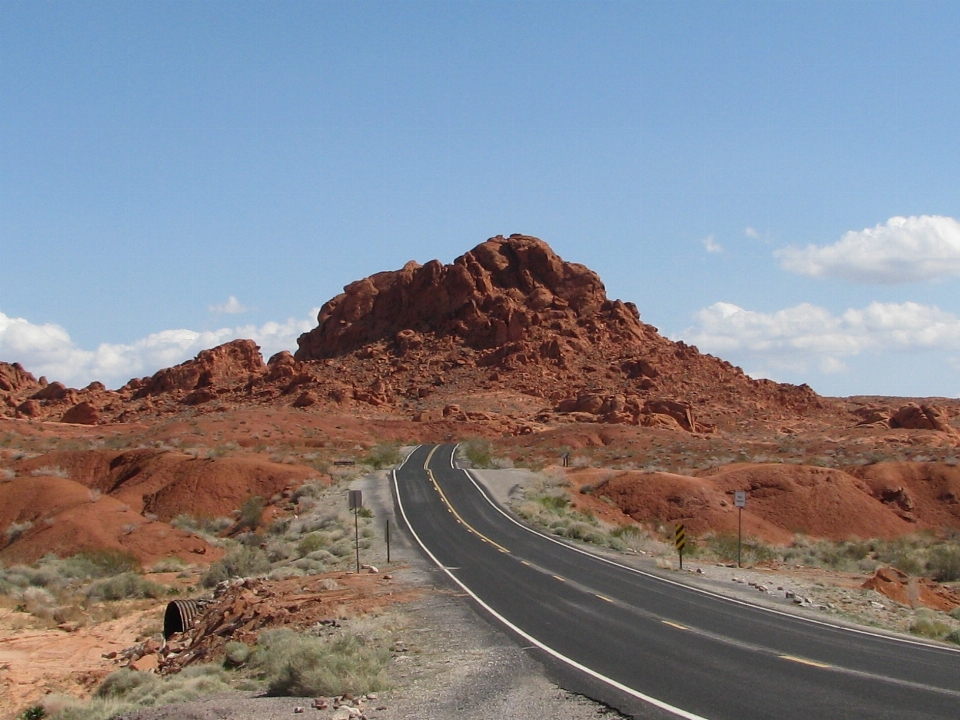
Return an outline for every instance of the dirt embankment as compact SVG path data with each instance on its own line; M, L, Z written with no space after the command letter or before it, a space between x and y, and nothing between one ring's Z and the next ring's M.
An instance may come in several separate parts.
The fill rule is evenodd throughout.
M228 516L250 498L258 495L266 501L277 495L289 494L308 480L330 480L311 467L273 462L260 457L199 458L176 451L156 450L109 451L79 450L51 452L6 465L14 476L0 479L0 528L17 528L6 535L0 557L9 562L33 562L49 552L63 556L86 550L117 549L130 552L146 565L162 557L177 556L188 562L209 562L222 556L222 551L168 523L182 513L199 519Z
M568 475L580 492L611 501L623 514L638 522L657 524L683 522L693 534L737 532L738 513L733 501L735 490L748 491L748 503L743 512L743 532L774 543L789 543L796 534L835 540L855 538L890 538L922 530L960 529L960 467L943 463L882 463L846 471L806 465L741 463L690 475L661 472L617 471L574 468Z

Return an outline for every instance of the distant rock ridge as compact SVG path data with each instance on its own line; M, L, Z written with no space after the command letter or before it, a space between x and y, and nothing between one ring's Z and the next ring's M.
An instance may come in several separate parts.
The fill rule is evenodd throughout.
M960 443L947 412L924 404L894 409L874 403L848 403L818 396L811 388L749 378L741 369L682 342L673 342L643 322L634 304L609 299L598 275L583 265L564 261L542 239L518 234L490 238L446 266L435 260L355 281L321 307L316 328L300 336L297 353L279 352L265 362L255 341L240 339L200 352L197 357L110 391L97 381L80 390L33 376L18 364L0 363L0 412L7 417L95 425L175 414L214 412L240 406L287 406L308 413L331 412L421 423L473 423L471 433L528 434L567 422L628 424L678 432L707 433L737 428L750 421L788 433L812 418L848 426L879 423L892 430L933 431L951 443Z

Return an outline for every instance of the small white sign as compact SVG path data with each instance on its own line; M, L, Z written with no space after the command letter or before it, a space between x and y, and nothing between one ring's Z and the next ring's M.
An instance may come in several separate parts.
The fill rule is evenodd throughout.
M740 508L745 507L746 503L746 491L735 491L735 506Z

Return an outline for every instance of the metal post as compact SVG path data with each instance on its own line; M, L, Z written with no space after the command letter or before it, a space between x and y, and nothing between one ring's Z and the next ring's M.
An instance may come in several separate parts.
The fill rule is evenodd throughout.
M390 522L388 518L386 521L386 536L387 558L387 563L389 564L391 560L390 547Z
M360 573L359 541L358 522L358 508L355 508L354 512L355 514L355 535L356 557L356 563L357 573Z
M741 554L742 532L742 507L738 507L738 568L742 567L741 566Z

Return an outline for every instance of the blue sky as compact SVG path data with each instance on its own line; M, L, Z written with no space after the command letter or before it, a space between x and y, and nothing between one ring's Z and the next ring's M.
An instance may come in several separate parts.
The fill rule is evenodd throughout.
M567 260L582 262L601 274L610 296L636 302L645 321L761 376L811 385L822 394L959 395L960 391L960 144L956 136L960 111L960 6L951 2L513 2L380 3L0 2L0 358L78 386L97 378L115 386L236 336L255 337L267 353L294 348L296 335L315 325L316 309L352 280L414 260L448 262L490 236L518 232L542 237Z

